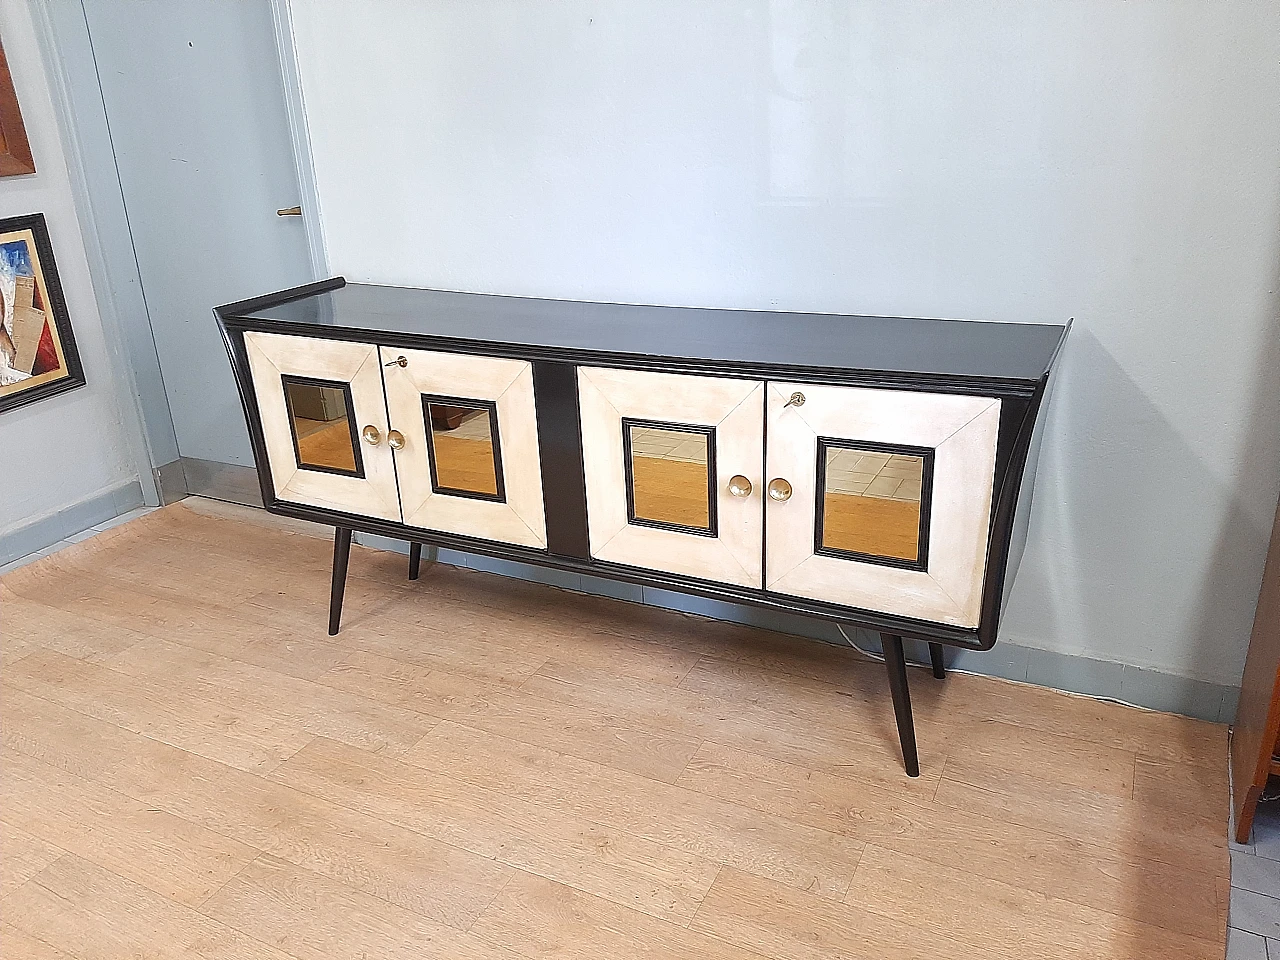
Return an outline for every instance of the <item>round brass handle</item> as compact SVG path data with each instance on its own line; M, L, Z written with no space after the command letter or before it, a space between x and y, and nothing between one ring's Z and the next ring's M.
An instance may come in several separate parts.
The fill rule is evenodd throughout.
M791 496L793 491L791 485L787 480L780 478L776 478L768 483L768 495L774 500L780 502L786 502Z
M384 366L389 367L394 365L403 368L407 367L408 361L404 355L400 355L395 359L384 364Z
M797 391L792 393L786 404L784 404L784 408L794 406L798 407L804 405L806 398L802 392Z
M387 437L389 446L394 450L399 450L405 447L406 441L403 434L393 429L388 432Z
M371 424L365 426L361 432L362 439L371 445L376 445L380 443L381 439L381 434L376 426Z
M735 475L728 481L728 490L731 495L735 497L742 498L749 497L752 492L753 486L749 479L741 475Z

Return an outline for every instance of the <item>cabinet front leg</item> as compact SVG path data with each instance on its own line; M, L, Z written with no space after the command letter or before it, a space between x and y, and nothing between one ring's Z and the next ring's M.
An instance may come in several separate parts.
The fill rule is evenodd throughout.
M415 581L419 579L420 565L421 561L422 545L416 542L410 542L410 548L408 570L408 577L410 581Z
M329 621L329 635L336 635L339 631L347 570L352 536L352 530L348 528L335 528L335 534Z
M918 777L920 773L904 652L901 636L881 633L882 644L905 767L908 777Z

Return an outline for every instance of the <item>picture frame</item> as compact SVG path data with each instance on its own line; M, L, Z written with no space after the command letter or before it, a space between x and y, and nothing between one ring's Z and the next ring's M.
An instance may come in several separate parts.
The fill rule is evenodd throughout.
M36 169L14 85L4 52L2 43L0 43L0 177L18 176L35 173Z
M44 214L34 214L0 219L0 413L82 386L86 382L58 274Z

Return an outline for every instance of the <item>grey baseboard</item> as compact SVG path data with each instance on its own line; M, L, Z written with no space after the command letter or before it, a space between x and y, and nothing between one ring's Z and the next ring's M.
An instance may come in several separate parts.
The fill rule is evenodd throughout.
M1240 687L1184 677L1132 665L1039 649L1002 638L990 652L947 649L947 661L952 668L1126 703L1214 722L1231 723L1235 717ZM439 562L589 593L757 627L841 645L846 641L831 621L700 598L688 595L440 548ZM261 498L254 469L183 458L188 489L192 494L261 507ZM356 533L356 542L375 548L408 553L407 543L371 534ZM879 636L862 630L854 632L854 641L864 649L879 650ZM908 644L908 656L926 664L929 658L923 644Z
M73 504L0 532L0 565L41 550L67 538L143 505L142 487L138 480L134 479L100 491Z
M182 459L180 458L153 470L156 486L159 493L161 506L175 502L187 496L188 492Z
M251 506L262 507L263 503L256 470L252 467L184 457L180 459L187 494Z

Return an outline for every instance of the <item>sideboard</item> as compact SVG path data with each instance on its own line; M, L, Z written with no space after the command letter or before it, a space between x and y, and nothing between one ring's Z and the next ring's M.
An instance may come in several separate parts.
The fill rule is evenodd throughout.
M906 772L919 775L902 638L928 642L935 676L944 676L941 644L982 650L994 645L1004 597L1024 541L1040 422L1051 374L1070 326L665 307L534 299L355 284L337 278L215 308L244 408L266 509L336 527L329 632L338 633L352 530L362 530L410 542L410 578L417 579L422 544L438 545L716 599L815 616L880 632Z

